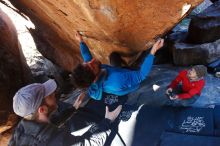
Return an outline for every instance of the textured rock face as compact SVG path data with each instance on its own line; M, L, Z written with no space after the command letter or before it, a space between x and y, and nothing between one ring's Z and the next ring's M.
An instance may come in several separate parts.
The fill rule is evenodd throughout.
M202 64L206 65L220 58L220 22L219 24L220 19L220 1L216 2L215 3L210 5L206 0L206 4L210 6L205 9L205 10L198 14L194 14L190 23L188 32L183 31L180 29L175 32L167 37L175 44L171 47L172 49L173 63L176 65L182 65L186 66L198 64Z
M5 108L5 106L9 106L5 103L7 102L7 103L12 101L12 97L18 88L22 86L24 84L30 81L30 71L27 66L25 60L25 59L20 48L20 45L18 41L16 30L8 16L2 11L0 9L0 30L1 36L5 36L4 37L0 37L0 85L0 97L1 101L0 110Z
M132 56L130 59L126 59L131 61L134 56L135 59L135 54L146 49L146 46L150 46L153 39L158 35L162 35L172 28L175 24L181 20L186 12L187 6L191 5L191 9L203 1L201 0L177 0L169 1L159 0L155 1L145 0L113 0L105 0L101 1L97 0L73 0L69 1L61 0L56 0L56 2L49 0L37 0L33 1L21 0L10 0L14 6L24 13L32 20L36 27L31 31L38 46L38 48L42 54L65 69L70 70L78 63L82 61L80 56L78 43L74 39L74 33L77 29L84 35L88 44L92 51L94 56L99 59L104 63L108 63L108 57L110 53L115 51L119 52L125 56Z
M220 57L220 40L217 40L217 41L210 43L199 44L197 45L182 43L175 43L174 47L172 48L173 52L173 61L175 65L181 65L186 66L191 65L202 64L206 65L211 62L214 61Z
M206 43L215 41L220 38L220 1L218 1L199 14L193 18L192 19L190 23L188 36L187 38L188 42L196 44Z
M20 52L20 47L17 36L16 30L8 16L0 9L0 35L1 33L0 42L0 96L0 145L4 145L3 142L8 140L4 137L9 135L6 133L8 132L4 133L4 132L10 129L14 124L17 120L17 116L15 116L12 112L12 103L13 97L16 91L22 86L27 83L31 79L30 72L25 62L25 60L21 51Z

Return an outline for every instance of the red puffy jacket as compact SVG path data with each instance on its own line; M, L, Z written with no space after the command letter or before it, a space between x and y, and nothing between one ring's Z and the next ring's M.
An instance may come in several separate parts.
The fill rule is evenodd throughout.
M175 89L180 82L182 83L182 89L183 93L179 94L178 95L180 99L187 99L192 97L197 94L198 95L202 94L201 93L201 89L202 90L205 84L205 83L204 79L203 79L196 81L191 81L191 83L187 76L187 70L182 70L184 71L181 71L175 79L171 83L168 87L174 89Z

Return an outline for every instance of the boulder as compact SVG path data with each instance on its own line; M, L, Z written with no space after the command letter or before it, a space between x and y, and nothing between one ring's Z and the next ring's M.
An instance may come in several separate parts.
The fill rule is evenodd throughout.
M220 39L220 1L218 1L213 4L206 9L204 11L193 17L190 23L189 28L187 39L188 42L190 43L197 44L201 44L215 41L218 39Z
M3 141L7 141L4 136L5 134L7 137L8 133L4 133L9 130L13 127L17 120L16 116L12 114L12 105L13 97L15 93L19 88L28 83L31 81L31 73L25 61L25 59L22 53L19 42L18 41L16 30L12 22L6 14L0 9L0 35L1 33L0 42L0 95L0 145L5 145L1 143Z
M19 0L20 1L13 0L9 0L15 7L31 19L35 26L35 29L31 29L32 34L36 43L37 47L44 56L66 70L71 71L78 63L82 61L79 50L79 43L74 39L74 34L77 29L84 37L94 56L99 59L104 63L109 63L108 56L113 52L119 52L129 57L125 59L130 64L138 53L143 51L152 45L156 36L162 36L170 30L189 13L192 9L204 0L177 0L169 1L159 0L155 1L145 0L132 1L120 0L109 0L105 1L93 0L74 0L70 1L60 0L56 0L56 2L52 2L51 0L35 1Z
M177 65L187 66L191 65L202 64L206 65L219 58L220 56L220 39L216 41L211 43L197 44L190 44L179 42L178 42L174 44L172 49L173 59L174 64Z

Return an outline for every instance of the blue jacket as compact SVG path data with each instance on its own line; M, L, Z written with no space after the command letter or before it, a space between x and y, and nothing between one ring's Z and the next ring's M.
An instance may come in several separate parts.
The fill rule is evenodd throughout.
M89 95L94 99L99 100L102 98L102 92L104 92L114 94L120 96L125 95L131 92L136 90L140 85L141 82L146 78L150 71L153 64L154 56L150 54L148 54L141 66L139 70L131 70L123 68L120 68L104 64L101 65L102 69L106 69L107 73L107 76L100 76L100 78L94 83L92 83L88 90ZM80 42L80 49L84 62L88 62L92 60L92 56L87 46L84 42Z

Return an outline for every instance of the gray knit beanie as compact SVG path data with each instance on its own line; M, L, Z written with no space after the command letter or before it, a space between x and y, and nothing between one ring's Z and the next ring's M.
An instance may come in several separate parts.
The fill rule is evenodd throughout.
M199 79L200 78L206 76L207 72L207 67L203 65L196 65L192 67L196 72L196 73Z

